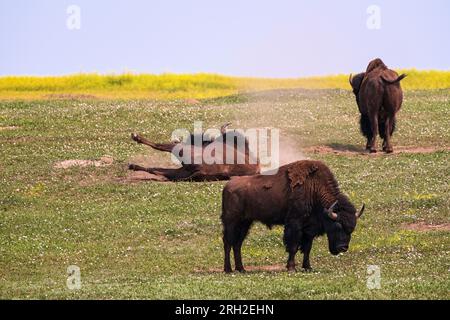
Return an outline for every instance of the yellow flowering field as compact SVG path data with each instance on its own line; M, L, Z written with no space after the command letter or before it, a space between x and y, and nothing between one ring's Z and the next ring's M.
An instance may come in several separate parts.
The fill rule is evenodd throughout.
M19 100L80 98L121 99L154 99L158 100L173 99L203 99L221 97L236 94L247 91L257 91L274 89L293 88L318 89L350 89L348 82L348 75L333 75L327 76L283 79L270 78L233 77L214 74L136 74L127 73L117 75L79 74L64 76L14 76L0 77L0 100ZM450 71L438 71L434 70L426 71L409 69L407 70L398 70L399 73L407 73L408 77L402 82L404 90L441 89L450 88Z

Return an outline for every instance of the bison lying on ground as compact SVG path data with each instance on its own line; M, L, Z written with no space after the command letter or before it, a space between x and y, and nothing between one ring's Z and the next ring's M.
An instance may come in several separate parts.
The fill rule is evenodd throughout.
M269 228L275 225L284 225L284 242L289 256L286 268L290 271L295 271L295 255L300 247L304 255L302 268L311 269L309 256L314 237L327 233L329 250L334 255L347 251L351 237L356 225L357 220L363 212L364 205L358 214L355 208L346 196L340 192L338 184L333 175L326 165L321 162L305 160L292 163L281 167L275 175L259 175L233 178L226 185L223 191L222 208L222 214L224 253L224 272L231 272L230 252L233 247L236 271L245 271L242 263L241 252L241 246L253 222L258 221L266 224Z
M250 152L248 142L246 138L238 133L233 131L225 131L228 124L221 127L221 133L219 137L206 140L203 139L201 145L198 147L193 144L195 137L192 133L190 137L186 142L154 143L143 137L137 134L132 134L132 139L138 143L147 145L157 150L174 154L181 163L182 167L174 169L170 168L145 168L141 166L133 164L128 165L130 170L141 171L145 171L169 181L206 181L227 180L234 176L254 175L260 173L260 167L258 159ZM221 161L205 163L203 157L207 150L212 150L212 156L222 160ZM227 155L232 155L232 163L227 162ZM189 163L182 157L189 153ZM201 156L200 163L194 161L197 156ZM236 161L240 158L243 160L242 163ZM252 163L251 159L255 159Z
M349 80L355 94L358 107L361 114L360 123L362 133L367 139L366 148L372 153L376 153L376 137L378 133L383 140L383 151L390 153L394 151L391 142L391 137L395 129L396 119L396 114L401 108L403 97L403 93L399 82L406 77L405 73L399 76L395 71L388 69L381 59L375 59L369 63L366 72L358 74L353 77L351 74Z

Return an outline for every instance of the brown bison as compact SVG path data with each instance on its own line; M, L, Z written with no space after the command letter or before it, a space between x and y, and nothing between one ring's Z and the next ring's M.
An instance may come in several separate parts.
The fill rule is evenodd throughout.
M353 89L358 107L361 114L360 122L361 132L367 139L366 149L373 153L377 152L376 145L376 137L378 133L383 140L383 151L389 153L393 152L391 137L395 129L396 121L396 113L400 110L403 99L403 93L399 82L406 77L405 73L399 76L395 71L391 70L383 63L381 59L375 59L369 63L366 72L358 74L353 77L350 75L349 81Z
M235 131L226 131L228 124L221 127L221 133L219 137L206 139L202 136L200 140L202 142L200 146L194 146L195 135L191 134L189 138L182 142L160 143L154 143L143 137L133 132L132 139L138 143L147 145L157 150L171 153L178 158L181 163L182 167L174 169L172 168L147 168L133 164L128 165L130 170L139 171L145 171L157 176L159 181L205 181L228 180L233 176L253 175L260 173L260 167L258 159L250 152L248 142L246 137ZM204 162L208 150L211 151L208 155L211 161ZM233 162L229 164L227 155L232 155ZM189 154L189 161L186 161L185 154ZM195 161L198 156L202 159L198 162ZM238 162L239 157L243 160L242 163Z
M304 254L302 267L307 270L311 269L309 257L313 239L317 236L327 233L330 254L336 255L348 250L351 235L356 226L357 220L363 212L364 205L358 214L356 209L345 195L340 192L337 182L328 167L323 162L306 160L296 162L280 167L275 175L259 175L244 177L234 177L226 185L223 192L221 221L223 225L224 261L224 272L232 272L230 257L231 248L233 248L236 270L241 272L245 271L242 263L241 252L241 246L253 222L258 221L266 225L270 228L274 225L284 225L284 243L289 256L286 268L290 271L295 271L295 256L299 248Z

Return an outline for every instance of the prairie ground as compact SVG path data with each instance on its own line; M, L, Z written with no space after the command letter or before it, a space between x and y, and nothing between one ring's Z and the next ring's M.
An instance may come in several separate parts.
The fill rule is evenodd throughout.
M364 141L359 132L357 108L351 91L336 89L309 90L301 89L285 89L236 94L220 98L175 101L92 99L87 95L78 100L64 95L59 99L2 101L0 108L0 298L91 299L95 298L200 299L449 299L450 239L449 235L450 211L449 165L450 147L450 93L448 89L407 91L393 142L398 152L391 155L368 155L363 152ZM221 191L225 182L199 183L166 183L130 181L127 165L130 161L170 165L170 157L134 143L129 138L131 132L137 131L156 141L167 141L175 128L191 129L195 120L203 121L205 128L216 128L231 120L234 128L273 127L280 128L286 157L292 160L306 158L322 160L332 169L342 189L358 207L365 202L366 211L353 235L349 252L336 257L329 255L325 236L315 240L311 257L313 272L287 273L284 269L286 257L282 241L282 228L267 229L255 223L243 247L243 259L249 273L226 275L221 272L223 259L220 221ZM80 290L69 290L66 285L68 265L80 266L82 286ZM377 265L381 273L381 288L372 290L367 287L369 265ZM65 168L57 165L66 160L91 160Z

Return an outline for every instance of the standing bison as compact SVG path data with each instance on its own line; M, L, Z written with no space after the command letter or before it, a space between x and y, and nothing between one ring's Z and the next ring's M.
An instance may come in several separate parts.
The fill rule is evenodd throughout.
M222 208L222 214L224 253L224 272L232 272L230 257L231 247L233 250L236 270L241 272L245 271L242 263L241 252L241 246L253 222L258 221L263 223L270 228L274 225L284 225L284 242L289 256L286 268L290 271L295 271L295 256L299 248L304 254L302 268L311 269L309 257L313 239L317 236L327 233L330 254L336 255L348 250L351 234L355 229L357 220L363 212L364 206L358 214L355 208L346 196L340 192L337 182L328 167L323 162L306 160L296 162L280 167L276 175L258 175L232 178L226 185L223 191Z
M358 74L353 77L351 74L349 80L354 92L359 110L361 114L360 123L362 133L367 139L366 149L373 153L377 152L376 145L376 137L378 133L383 140L383 151L389 153L393 152L391 137L395 129L396 119L396 114L401 108L403 97L403 93L399 82L406 77L405 73L399 76L395 71L388 69L381 59L375 59L369 63L366 72Z

